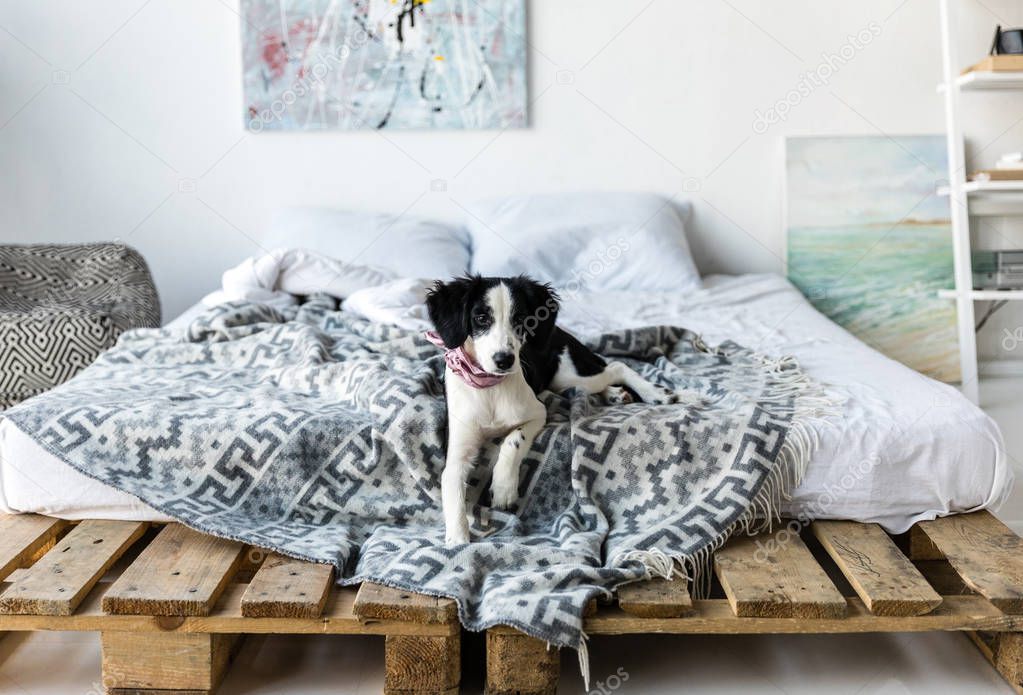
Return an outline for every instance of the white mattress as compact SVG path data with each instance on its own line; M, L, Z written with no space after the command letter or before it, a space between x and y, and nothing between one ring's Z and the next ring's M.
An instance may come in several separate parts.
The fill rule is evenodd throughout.
M836 393L846 398L842 417L816 429L820 442L803 481L784 510L789 515L877 522L892 532L903 532L917 521L951 513L998 507L1010 491L1012 479L1000 433L994 422L951 387L928 379L877 353L822 316L783 278L773 275L734 276L707 277L704 290L682 296L627 292L582 295L565 299L561 324L579 334L591 334L614 328L664 323L679 325L701 332L710 344L730 339L769 355L793 354L811 376L832 386ZM91 480L54 458L5 420L0 420L0 512L40 512L69 519L90 518L165 520L163 516L127 494ZM181 326L198 310L192 309L170 325Z

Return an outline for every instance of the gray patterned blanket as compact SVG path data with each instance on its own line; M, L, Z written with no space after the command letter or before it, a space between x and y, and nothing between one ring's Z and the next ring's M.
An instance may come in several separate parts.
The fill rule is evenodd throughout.
M485 449L466 490L474 509L473 544L445 549L439 492L446 440L442 353L421 335L338 311L332 298L314 295L303 305L280 311L262 305L241 303L218 306L194 321L185 334L159 329L133 330L72 381L7 411L4 416L54 454L83 473L122 490L196 529L337 567L344 582L371 580L400 588L457 599L463 624L472 630L505 623L559 646L585 647L581 616L588 599L652 574L689 576L701 585L711 552L736 530L747 531L771 519L780 497L800 478L814 443L807 422L828 412L821 390L789 360L771 362L731 342L711 349L684 328L656 327L611 333L589 343L599 354L624 360L650 380L682 393L685 404L608 406L579 392L542 394L549 420L523 464L519 507L511 513L489 508L488 485L496 448Z

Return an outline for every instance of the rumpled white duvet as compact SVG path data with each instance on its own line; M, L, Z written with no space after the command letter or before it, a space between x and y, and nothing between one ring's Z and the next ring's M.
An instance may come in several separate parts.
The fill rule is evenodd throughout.
M903 532L917 521L956 512L998 507L1010 491L1013 479L999 429L991 419L951 387L926 378L872 350L816 311L783 277L764 275L706 277L703 290L680 293L648 292L579 293L564 296L560 324L581 336L634 325L676 324L701 332L709 344L730 339L770 356L794 355L806 372L845 398L842 417L815 430L820 442L804 478L783 511L786 515L877 522L892 532ZM264 263L227 271L224 289L206 298L207 303L246 298L274 303L292 301L291 295L326 289L345 299L342 308L409 328L427 327L422 295L430 281L395 277L386 271L329 261L308 252L281 251ZM61 517L163 520L161 515L124 493L86 478L48 454L10 424L0 419L0 512L39 512ZM169 325L180 328L203 307L197 306Z

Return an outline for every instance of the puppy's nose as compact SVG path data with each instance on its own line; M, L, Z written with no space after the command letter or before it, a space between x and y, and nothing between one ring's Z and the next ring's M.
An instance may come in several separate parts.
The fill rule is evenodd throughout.
M492 356L495 366L499 369L503 371L511 368L515 360L513 353L509 352L497 352Z

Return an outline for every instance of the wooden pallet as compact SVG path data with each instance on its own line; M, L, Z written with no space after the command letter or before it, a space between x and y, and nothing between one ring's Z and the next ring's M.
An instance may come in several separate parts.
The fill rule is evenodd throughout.
M459 685L461 633L453 601L422 596L367 583L357 588L337 587L331 567L288 559L234 542L206 536L176 524L150 528L144 523L88 520L75 524L35 515L0 516L0 632L41 630L101 632L103 685L113 695L208 693L215 691L244 635L256 633L385 635L385 694L456 693Z
M103 648L102 681L110 693L211 693L216 689L244 635L256 633L385 635L385 692L391 694L456 693L459 688L461 635L454 602L368 584L355 588L337 587L330 567L293 560L179 526L93 520L71 523L34 515L0 517L0 631L99 631ZM907 535L894 540L875 525L846 522L815 522L803 536L789 532L731 541L715 557L716 590L710 599L693 600L683 582L649 581L620 588L615 604L588 610L584 627L589 635L661 634L746 634L964 631L1005 678L1023 694L1023 541L989 514L983 512L920 523ZM498 626L486 633L488 693L554 693L558 685L559 651L510 627Z
M583 623L588 635L665 634L756 634L963 631L1015 689L1023 694L1023 540L985 511L920 523L907 535L894 540L877 525L830 521L813 522L804 536L784 531L755 538L735 538L717 553L714 566L720 597L692 601L684 582L652 581L624 587L618 592L616 605L602 607ZM510 627L498 626L487 631L487 694L551 695L558 689L559 651Z

